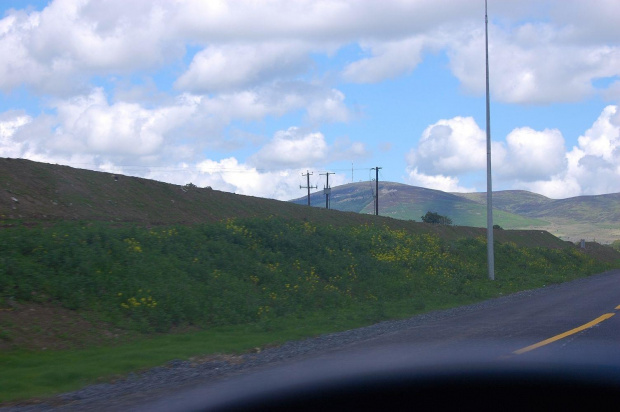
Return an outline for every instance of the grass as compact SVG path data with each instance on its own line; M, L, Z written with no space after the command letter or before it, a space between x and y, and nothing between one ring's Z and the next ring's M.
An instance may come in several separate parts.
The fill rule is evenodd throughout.
M27 351L19 350L0 353L0 368L3 372L0 376L0 401L5 403L18 400L38 398L79 389L85 385L112 381L123 377L130 373L162 365L171 360L220 354L237 354L325 333L350 329L371 324L387 318L397 318L424 311L419 304L404 301L392 303L381 309L375 307L370 311L317 312L302 319L289 317L253 324L216 327L207 330L181 334L152 336L119 346L98 347L80 350L48 351ZM440 305L430 304L429 308L451 306L443 301Z
M122 377L129 373L164 364L171 360L218 354L237 354L279 344L288 341L335 331L353 328L369 324L349 315L325 316L325 314L315 314L304 319L285 318L266 323L217 327L208 330L181 334L151 336L121 346L99 347L81 350L47 351L18 351L0 352L0 368L3 372L0 376L0 403L45 396L75 390L88 384L111 381Z
M172 327L190 325L208 327L249 323L286 316L301 316L318 311L361 307L411 298L429 290L446 297L479 298L479 281L486 279L486 239L481 237L444 239L437 235L373 225L335 227L331 225L272 217L268 218L231 219L210 224L148 228L132 225L74 222L64 222L48 226L0 229L0 298L40 302L59 302L66 308L85 311L117 326L142 332L166 332ZM533 275L545 278L547 283L559 282L574 274L590 274L607 268L604 264L568 245L560 249L534 248L507 242L496 246L496 268L520 287L529 287Z

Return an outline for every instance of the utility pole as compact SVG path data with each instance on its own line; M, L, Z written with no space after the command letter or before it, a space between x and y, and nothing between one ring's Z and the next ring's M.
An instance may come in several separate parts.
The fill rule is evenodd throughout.
M379 194L378 196L379 191L378 190L379 188L378 183L378 179L379 169L382 169L382 167L376 167L371 169L372 170L376 170L376 177L375 181L376 185L375 196L375 215L379 216L379 207L378 202Z
M310 175L312 175L312 173L308 173L310 172L308 170L306 174L303 174L302 172L302 176L307 176L307 186L304 186L306 187L300 185L300 189L305 188L309 189L308 190L307 195L307 205L309 206L311 205L310 200L310 189L313 188L317 188L317 186L311 186L310 183Z
M324 188L324 192L326 200L326 209L330 209L330 199L331 189L329 185L329 175L332 174L336 174L333 172L328 172L319 175L326 175L326 179L327 179L326 185Z
M487 154L487 240L488 276L490 280L494 280L494 252L493 225L492 202L492 189L491 166L491 143L490 120L490 104L489 81L489 68L488 45L488 25L487 4L487 0L485 0L485 42L486 64L486 132Z

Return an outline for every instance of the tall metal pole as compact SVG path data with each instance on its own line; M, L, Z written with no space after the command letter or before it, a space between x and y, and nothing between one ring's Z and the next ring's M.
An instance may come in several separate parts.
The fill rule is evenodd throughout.
M490 104L489 81L489 69L488 46L488 25L487 0L485 0L485 41L486 63L486 132L487 154L487 244L488 266L488 276L490 280L494 280L494 250L493 227L492 200L492 188L491 165L491 143L490 120Z

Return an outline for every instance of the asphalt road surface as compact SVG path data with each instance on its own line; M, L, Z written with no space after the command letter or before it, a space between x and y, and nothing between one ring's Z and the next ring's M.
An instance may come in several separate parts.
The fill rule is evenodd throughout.
M616 316L620 310L620 270L495 300L493 304L468 307L444 317L432 318L415 325L311 356L255 371L246 375L181 392L136 408L141 411L188 410L277 410L355 409L407 409L430 401L428 406L496 408L494 401L503 403L502 409L519 409L536 406L563 407L594 406L613 400L620 400L620 316Z

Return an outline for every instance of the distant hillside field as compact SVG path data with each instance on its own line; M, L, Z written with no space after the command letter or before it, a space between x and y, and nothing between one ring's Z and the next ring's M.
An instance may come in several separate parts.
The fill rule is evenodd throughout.
M535 225L531 228L546 230L563 239L573 241L584 239L609 244L616 240L620 239L620 193L591 196L584 196L555 200L533 193L525 191L500 191L493 194L494 207L500 210L526 217L546 221L550 223L539 225ZM465 194L461 193L456 195L486 206L486 193L473 193Z
M595 196L584 196L566 199L554 200L541 195L525 191L498 191L493 193L493 211L494 223L505 229L524 229L545 230L565 240L575 242L582 239L609 244L620 238L620 193ZM421 221L421 217L429 210L450 217L455 225L463 226L486 227L486 193L450 193L392 182L379 182L379 215L400 219ZM358 182L331 188L330 209L368 214L374 214L375 182ZM311 205L320 208L325 206L325 197L322 191L310 194ZM307 204L307 197L301 197L291 201L297 204Z
M381 216L387 216L399 219L421 221L421 217L429 210L450 217L455 225L463 226L486 227L486 205L457 195L440 191L390 182L381 182L379 190L379 207ZM372 214L374 210L374 186L369 182L348 184L332 188L331 197L331 208L335 210L352 211L359 213ZM494 215L496 223L507 229L532 227L546 225L548 221L525 217L504 210L496 209ZM318 207L325 206L324 193L318 192L311 195L311 204ZM298 204L307 204L307 196L293 201Z

